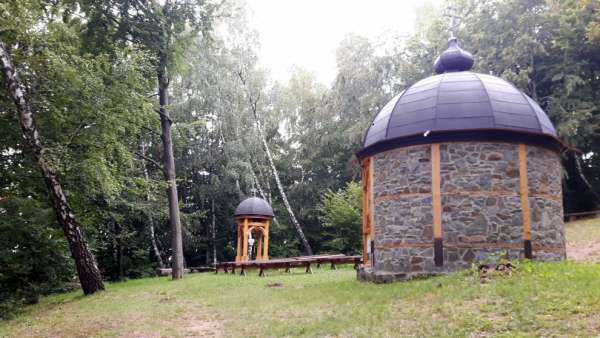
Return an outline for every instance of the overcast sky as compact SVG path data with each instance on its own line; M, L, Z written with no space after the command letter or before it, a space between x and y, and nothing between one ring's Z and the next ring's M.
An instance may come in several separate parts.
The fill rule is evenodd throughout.
M330 85L336 75L335 50L346 35L353 33L375 39L380 35L409 34L414 28L416 9L424 2L416 0L304 0L247 0L250 14L251 25L257 30L260 36L261 47L259 56L261 64L270 70L273 79L283 82L287 81L292 67L296 65L313 72L319 80L325 84Z

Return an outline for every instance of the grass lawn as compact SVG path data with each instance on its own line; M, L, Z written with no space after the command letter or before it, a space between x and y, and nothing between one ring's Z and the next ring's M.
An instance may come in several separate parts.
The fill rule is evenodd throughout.
M142 279L108 285L107 291L87 298L76 292L46 297L39 304L26 308L15 320L0 322L0 337L129 337L218 336L409 336L600 336L600 264L568 261L561 263L520 263L511 277L496 276L483 285L475 274L469 271L452 275L402 283L379 285L357 282L352 268L331 271L327 268L315 269L315 275L305 275L300 268L293 274L271 272L268 277L261 278L251 271L247 277L219 274L192 274L177 282L164 278ZM574 242L573 228L585 225L567 226L569 240ZM588 240L590 236L581 236L581 240ZM274 282L282 285L273 287Z

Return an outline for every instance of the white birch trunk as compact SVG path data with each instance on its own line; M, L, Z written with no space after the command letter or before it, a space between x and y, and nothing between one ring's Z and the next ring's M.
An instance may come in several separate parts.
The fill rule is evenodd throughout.
M161 269L165 267L164 263L160 254L155 236L155 230L153 222L153 218L149 215L149 227L151 243L153 248L153 251L157 259L158 264ZM147 183L149 180L149 176L147 167L144 162L143 168L144 176ZM145 149L146 150L145 144L142 142L140 149L142 156L146 155ZM148 190L147 192L146 199L149 203L150 199L150 194Z
M312 250L301 227L301 226L295 216L281 182L269 148L264 135L260 121L258 118L255 107L253 107L255 121L262 144L267 155L268 161L278 189L291 220L300 238L304 248L307 255L313 255Z
M211 235L212 257L212 265L216 267L217 261L216 239L216 219L215 210L214 197L211 201L211 210L212 214L211 225Z

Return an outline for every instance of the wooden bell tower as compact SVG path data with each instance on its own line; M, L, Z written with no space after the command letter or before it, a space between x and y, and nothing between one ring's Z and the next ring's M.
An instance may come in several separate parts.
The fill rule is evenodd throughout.
M255 240L256 250L256 256L255 260L268 260L269 258L268 254L270 218L244 217L236 218L237 228L237 233L236 262L241 262L250 260L250 256L248 243L250 235L250 233Z
M251 197L241 202L236 209L235 214L237 229L236 262L242 262L251 260L251 253L249 253L249 239L250 235L255 239L256 251L256 260L269 260L268 252L269 242L269 226L271 221L274 217L273 211L268 202L263 199L255 197Z

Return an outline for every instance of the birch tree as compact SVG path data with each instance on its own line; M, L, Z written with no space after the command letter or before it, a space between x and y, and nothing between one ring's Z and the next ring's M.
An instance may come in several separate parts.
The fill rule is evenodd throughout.
M154 221L150 213L148 217L148 221L150 239L153 251L158 263L160 268L164 268L165 266L157 244L156 238L155 231ZM144 162L143 167L144 178L148 183L149 179L148 168ZM143 142L140 146L140 154L144 159L146 156L146 146ZM146 201L151 201L151 195L149 190L147 190L146 197Z
M19 115L19 120L22 133L31 154L39 166L47 185L49 194L58 220L68 241L71 254L74 258L81 286L85 294L91 294L104 289L104 284L94 256L91 252L81 230L80 224L73 210L69 204L60 179L57 174L47 162L44 156L45 148L41 141L40 132L37 128L34 119L34 112L31 105L26 96L26 87L20 79L16 68L13 63L11 56L4 42L0 39L0 65L7 81L8 91L14 102Z
M279 174L274 162L273 157L266 139L258 111L258 105L260 98L260 92L256 94L252 94L249 88L249 84L246 77L242 71L239 71L238 74L241 81L247 92L247 96L249 107L253 117L258 136L267 157L270 169L285 207L289 215L290 219L296 230L307 255L313 255L312 249L308 241L300 224L297 219L288 199L285 191L280 179Z

